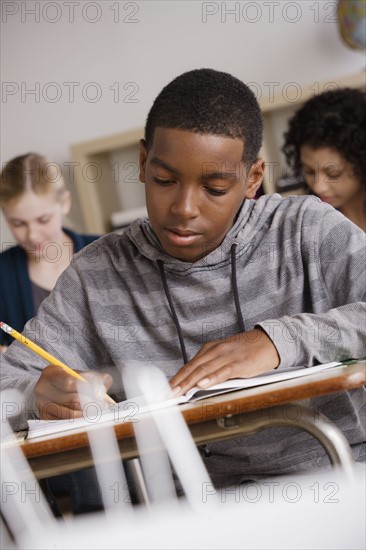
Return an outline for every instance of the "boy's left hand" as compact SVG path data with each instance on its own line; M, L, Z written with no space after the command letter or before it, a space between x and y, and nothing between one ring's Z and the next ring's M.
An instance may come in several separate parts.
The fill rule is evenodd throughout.
M237 334L228 338L211 342L204 344L195 357L180 369L170 382L175 395L181 395L187 392L192 387L197 386L203 389L218 383L234 378L249 378L274 369L279 365L280 359L276 348L271 340L263 330L259 327L247 332Z

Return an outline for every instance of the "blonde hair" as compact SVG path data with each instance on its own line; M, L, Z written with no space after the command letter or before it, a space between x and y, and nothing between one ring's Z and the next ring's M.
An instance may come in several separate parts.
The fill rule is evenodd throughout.
M54 191L57 197L60 198L66 189L60 166L43 156L36 153L29 153L24 155L16 157L6 163L0 175L0 205L1 207L18 198L26 192L31 191L39 195Z

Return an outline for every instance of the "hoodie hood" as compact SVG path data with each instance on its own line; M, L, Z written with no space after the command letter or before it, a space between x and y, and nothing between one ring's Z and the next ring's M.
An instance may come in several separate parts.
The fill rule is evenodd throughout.
M199 270L200 265L206 269L211 266L217 266L223 263L231 263L231 283L233 299L233 307L235 307L237 320L241 332L245 332L245 327L241 309L238 289L236 259L238 249L243 248L250 239L250 235L254 227L258 225L257 221L258 215L253 214L256 204L255 200L245 200L238 213L235 223L224 239L220 246L204 257L194 263L184 262L166 254L152 229L149 219L140 219L133 223L127 231L127 235L137 248L139 252L157 265L173 322L176 328L184 365L189 361L185 342L184 335L174 302L170 291L166 272L185 274L191 270Z
M261 241L264 232L268 231L268 225L273 217L273 212L278 208L282 200L280 194L262 196L257 200L245 200L239 210L236 221L224 239L220 246L204 257L194 263L184 262L169 255L164 251L150 224L149 219L140 219L131 224L125 233L126 238L130 239L139 252L149 260L155 263L159 272L166 299L169 307L172 320L176 328L184 364L186 364L188 360L184 335L173 298L169 288L167 273L171 276L178 275L186 275L203 270L215 270L225 264L230 265L231 277L231 289L234 308L239 329L242 334L246 329L241 308L237 275L237 259L251 247L256 250L257 243Z
M268 214L277 207L278 203L281 199L280 195L262 196L258 201L247 199L245 200L238 213L236 221L224 239L220 246L196 262L195 263L185 262L168 255L164 250L154 232L148 219L138 219L129 226L125 234L134 244L142 255L154 262L162 261L166 270L173 272L185 272L201 267L216 266L222 263L230 262L230 251L234 243L236 243L238 252L247 245L251 240L251 236L254 230L259 231L258 224L264 225L264 221L269 215L263 216L263 202L267 203L265 210Z

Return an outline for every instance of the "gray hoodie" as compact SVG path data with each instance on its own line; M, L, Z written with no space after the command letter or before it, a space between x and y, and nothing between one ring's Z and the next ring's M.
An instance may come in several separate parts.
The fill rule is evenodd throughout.
M205 257L192 264L175 259L165 253L146 219L137 220L121 235L113 233L101 238L76 254L70 266L59 279L53 292L43 303L36 318L26 324L25 334L75 369L108 371L115 377L114 394L120 400L123 396L116 367L135 366L142 363L159 366L169 378L208 341L226 337L260 325L275 343L281 359L280 368L296 365L311 366L318 363L366 356L365 253L365 234L336 210L313 197L295 197L281 198L278 194L244 202L236 221L220 246ZM226 485L259 475L279 474L325 466L328 460L319 444L308 434L287 428L275 428L256 434L210 445L203 458L216 485ZM363 460L365 453L365 389L360 388L306 401L309 406L323 413L337 423L350 442L356 459ZM36 417L33 389L45 362L15 341L1 359L1 388L17 387L25 393L24 408L18 418L16 428L24 427L26 417Z

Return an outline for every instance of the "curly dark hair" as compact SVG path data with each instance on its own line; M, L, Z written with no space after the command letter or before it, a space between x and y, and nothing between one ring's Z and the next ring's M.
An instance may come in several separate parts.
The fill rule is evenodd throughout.
M288 130L285 134L285 143L282 149L288 164L296 177L301 177L302 171L300 159L300 150L302 146L306 145L315 149L323 147L332 148L348 162L352 167L356 176L362 184L366 187L366 92L356 89L342 88L336 90L328 91L311 98L298 110L290 120Z
M201 134L210 134L242 139L244 144L243 161L250 166L256 159L262 143L263 129L263 121L259 105L254 94L248 86L238 79L227 73L209 69L197 69L184 73L177 77L164 87L155 100L147 118L145 129L145 137L147 149L151 148L154 137L154 132L157 127L186 130Z

